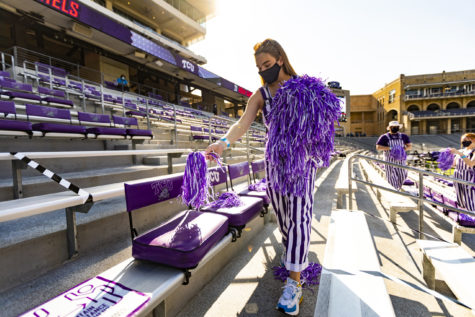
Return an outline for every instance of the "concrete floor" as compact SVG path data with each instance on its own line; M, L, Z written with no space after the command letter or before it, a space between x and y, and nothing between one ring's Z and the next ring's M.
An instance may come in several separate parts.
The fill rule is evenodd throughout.
M224 267L216 270L216 276L189 302L184 304L179 316L284 316L274 308L280 295L283 284L273 278L272 267L278 265L280 255L282 251L280 233L275 223L269 223L251 242L248 246L237 253L234 259ZM358 184L358 190L353 199L357 208L368 213L367 219L383 272L414 284L425 286L421 268L421 253L417 248L415 241L419 236L409 229L418 227L418 217L415 211L399 214L397 227L387 220L389 211L379 203L371 189ZM99 273L130 256L130 241L118 241L112 248L94 250L88 255L83 256L26 285L11 290L7 293L0 294L0 316L14 316L47 300L56 294L61 289L65 289ZM470 311L449 301L439 300L416 289L387 280L384 281L397 316L473 316ZM318 178L315 197L309 260L313 262L323 262L329 220L336 201L334 187L342 161L337 161ZM425 214L425 232L450 242L450 225L436 213L428 210ZM312 291L304 290L304 300L300 307L300 316L313 316L317 297L318 286ZM463 247L475 256L475 235L463 235ZM436 290L447 296L454 296L445 284L439 280ZM361 176L356 167L355 174Z

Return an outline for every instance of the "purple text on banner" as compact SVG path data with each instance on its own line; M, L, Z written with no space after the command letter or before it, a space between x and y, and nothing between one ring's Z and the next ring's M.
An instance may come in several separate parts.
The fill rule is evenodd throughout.
M150 300L150 296L140 292L131 289L119 283L98 276L80 284L32 310L20 316L21 317L74 316L80 317L133 316Z

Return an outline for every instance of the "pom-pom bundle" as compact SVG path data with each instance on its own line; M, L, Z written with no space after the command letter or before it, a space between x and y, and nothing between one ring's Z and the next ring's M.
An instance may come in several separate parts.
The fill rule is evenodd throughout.
M323 267L319 263L311 262L301 273L301 283L303 286L308 288L315 285L319 284L319 278ZM283 282L285 282L289 276L289 271L285 267L281 266L277 266L272 268L273 270L274 278Z
M202 152L193 152L188 155L186 163L182 188L182 199L183 203L197 209L209 203L211 196L209 189L210 187L210 180L207 168L205 156Z
M218 199L208 205L211 207L216 208L224 208L237 207L242 205L242 202L240 198L236 193L232 192L226 192L222 194L221 194Z
M305 75L298 77L294 77L286 81L278 90L273 100L272 106L266 117L268 124L268 136L266 146L266 158L269 168L268 182L273 189L283 194L291 194L301 197L305 197L311 169L317 167L328 167L334 148L334 124L338 119L341 112L340 101L325 84L321 79Z
M265 177L263 179L258 182L255 184L251 184L248 186L248 190L252 191L256 191L261 192L266 191L267 186Z
M439 156L437 160L438 164L438 167L443 171L449 170L453 165L454 160L454 156L451 152L449 148L441 150Z
M402 161L406 160L406 153L403 146L398 145L396 145L391 148L389 153L390 157L394 159L395 160Z

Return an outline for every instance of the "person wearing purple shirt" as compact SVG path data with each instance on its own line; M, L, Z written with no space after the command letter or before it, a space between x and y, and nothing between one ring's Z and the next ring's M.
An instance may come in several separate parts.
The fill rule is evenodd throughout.
M383 151L384 159L389 162L406 166L405 155L396 157L395 156L396 150L405 151L410 150L412 146L410 139L406 134L398 132L401 126L398 121L391 121L387 128L389 132L380 136L376 144L376 149L379 151ZM385 168L387 182L399 191L407 177L407 171L408 170L386 165Z

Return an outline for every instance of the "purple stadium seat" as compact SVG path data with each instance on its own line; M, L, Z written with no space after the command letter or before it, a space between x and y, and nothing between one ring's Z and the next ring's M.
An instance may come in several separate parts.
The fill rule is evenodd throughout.
M64 91L45 88L40 86L37 91L41 94L46 95L48 96L42 98L42 102L43 101L49 104L65 105L73 107L74 105L72 101L65 99L65 93Z
M127 117L123 117L115 116L113 115L112 117L114 125L120 125L125 127L134 126L138 127L138 123L137 118ZM135 128L127 128L127 134L133 137L136 136L143 136L153 138L153 134L152 131Z
M229 226L234 227L238 229L238 235L239 237L243 227L253 218L263 210L263 203L261 199L254 197L241 197L241 201L243 202L242 206L227 208L216 208L208 206L200 209L201 211L214 213L223 215L227 217L229 222ZM227 184L227 178L226 171L219 167L208 169L211 180L211 185L214 186L225 183Z
M31 135L32 133L32 125L30 122L13 120L1 119L0 122L0 130L17 131L22 131L27 133ZM10 114L14 114L16 120L16 110L14 102L10 101L0 101L0 111L5 117Z
M229 176L231 183L231 187L233 188L232 180L244 176L248 175L248 180L249 182L250 173L249 164L246 160L245 162L237 163L238 164L228 165ZM247 188L241 190L237 190L238 194L244 196L257 197L263 200L264 206L266 208L266 212L270 202L270 200L266 192L251 191Z
M33 91L31 85L22 83L14 82L7 80L0 80L0 87L6 89L11 90L15 90L13 91L1 92L1 94L8 96L12 99L20 99L25 100L31 102L41 102L41 97L32 93Z
M205 140L209 139L209 136L205 135L202 134L204 128L195 126L190 126L191 131L191 135L194 140Z
M43 122L45 123L39 123L33 124L33 131L42 131L44 136L48 133L66 133L86 135L86 127L77 125L57 123ZM39 117L58 119L67 120L71 121L71 115L69 110L65 109L61 109L50 107L40 106L28 104L26 106L26 113L28 118L32 116Z
M8 78L10 77L10 73L5 71L0 71L0 76L3 77Z
M186 270L197 266L201 260L212 247L225 236L228 231L228 219L224 216L211 213L205 213L194 211L183 211L170 220L147 232L138 236L133 225L132 212L144 207L178 197L181 193L181 188L183 181L183 175L136 184L125 184L125 194L132 235L132 254L134 258L158 263Z
M81 125L89 125L92 123L97 123L108 124L109 127L95 127L87 128L87 133L99 135L103 135L124 136L125 137L127 134L126 129L122 128L115 128L111 127L110 128L111 123L109 115L80 112L78 112L78 119Z

